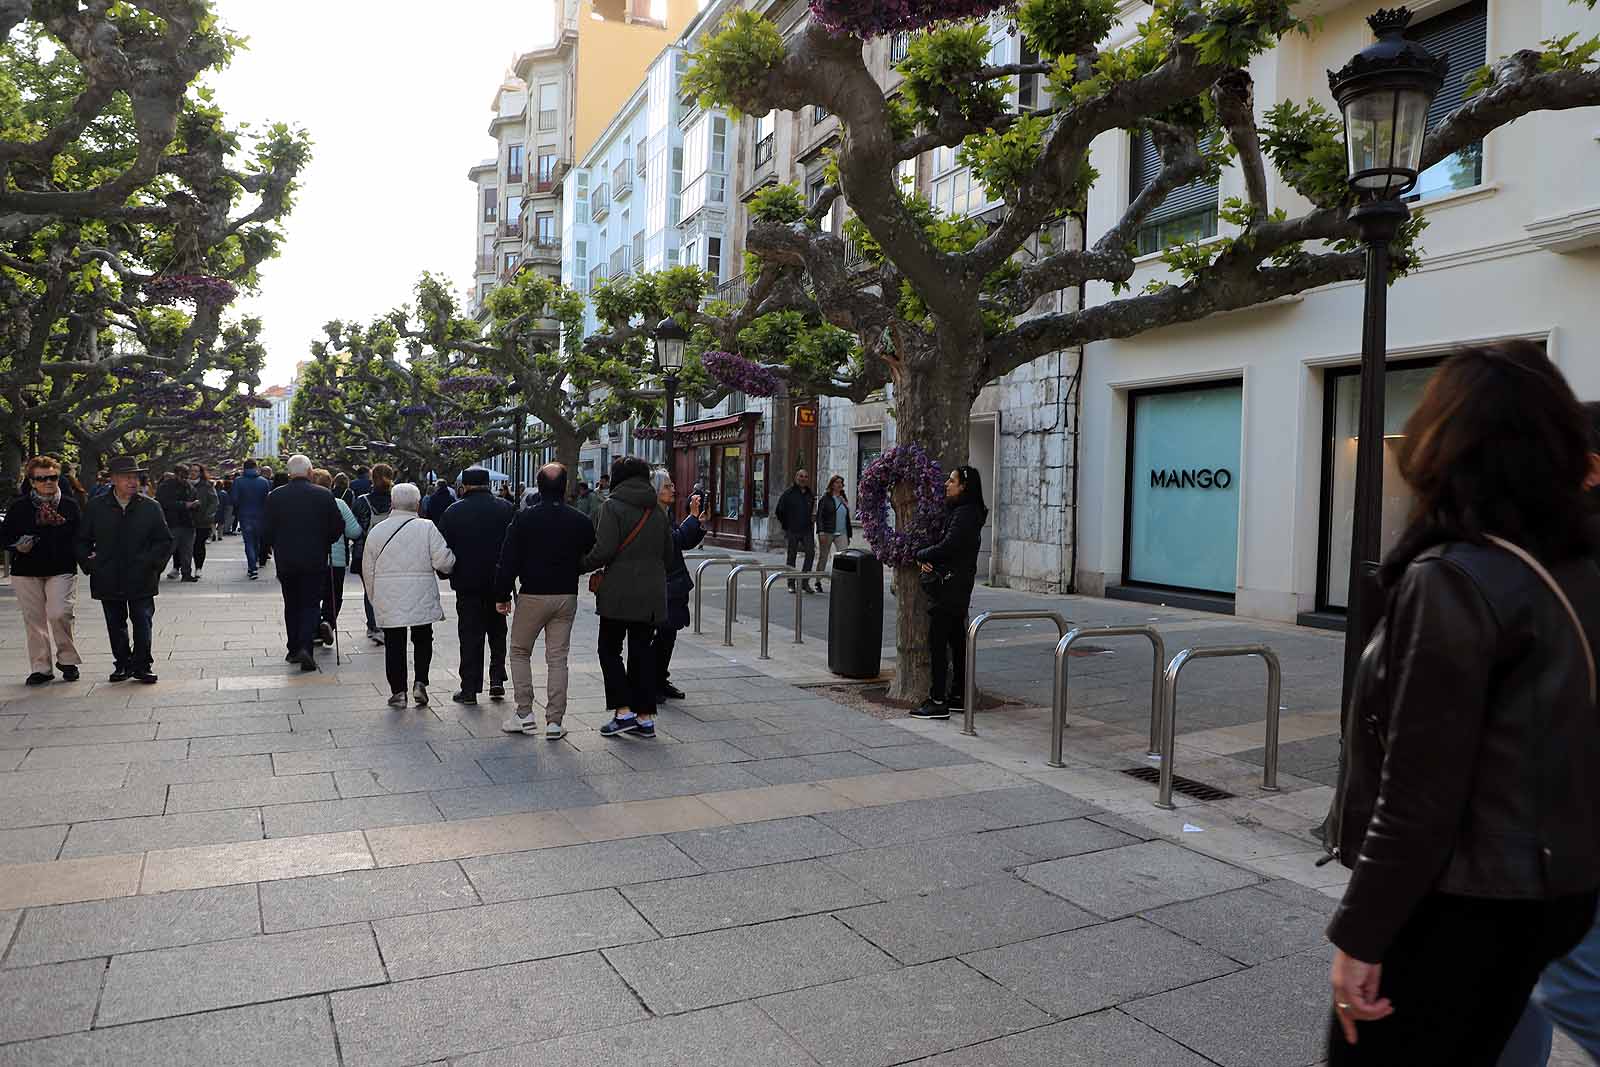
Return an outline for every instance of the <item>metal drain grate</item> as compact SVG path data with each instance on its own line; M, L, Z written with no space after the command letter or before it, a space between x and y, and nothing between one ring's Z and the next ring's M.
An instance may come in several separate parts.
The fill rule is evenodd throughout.
M1234 798L1236 795L1222 789L1179 775L1174 775L1173 786L1175 792L1203 801L1215 801ZM1158 768L1146 767L1136 767L1121 770L1122 774L1153 784L1159 782L1160 772Z

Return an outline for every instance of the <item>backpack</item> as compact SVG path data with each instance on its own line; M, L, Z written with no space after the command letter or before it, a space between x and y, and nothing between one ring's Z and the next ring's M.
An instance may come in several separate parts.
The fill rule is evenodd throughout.
M357 504L365 502L366 520L362 523L362 534L360 538L352 542L350 552L352 568L359 570L368 533L373 526L387 518L392 513L392 497L390 508L380 511L375 507L370 493L358 497ZM357 518L360 523L360 515L358 511Z

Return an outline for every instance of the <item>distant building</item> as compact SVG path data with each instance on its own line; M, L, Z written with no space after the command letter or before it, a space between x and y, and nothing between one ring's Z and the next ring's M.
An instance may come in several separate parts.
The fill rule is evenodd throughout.
M253 417L258 438L252 454L256 459L277 458L280 454L280 433L290 420L290 409L298 380L298 375L288 386L272 386L260 391L259 396L271 401L271 408L254 408Z

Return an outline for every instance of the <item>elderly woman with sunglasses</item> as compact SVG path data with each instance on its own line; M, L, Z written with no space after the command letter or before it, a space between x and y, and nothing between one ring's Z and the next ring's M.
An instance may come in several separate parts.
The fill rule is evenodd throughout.
M82 512L72 495L62 491L62 470L58 461L45 455L30 459L26 469L27 492L11 503L0 531L0 544L12 553L11 583L24 620L31 671L25 682L31 686L47 684L54 679L53 665L58 665L65 681L77 681L81 661L73 639L73 611L76 588L76 566L74 542Z

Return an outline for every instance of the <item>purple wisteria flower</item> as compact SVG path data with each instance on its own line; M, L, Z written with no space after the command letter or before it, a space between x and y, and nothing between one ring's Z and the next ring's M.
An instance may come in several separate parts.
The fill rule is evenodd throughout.
M428 405L424 403L404 406L398 409L398 413L403 416L423 416L432 414L432 408Z
M224 279L202 275L172 275L154 277L143 283L147 301L154 304L162 304L185 301L197 304L207 303L224 305L233 301L237 295L236 287Z
M495 375L483 374L457 377L442 380L438 385L439 391L448 393L461 392L488 391L504 385L504 379Z
M701 361L708 374L720 384L754 397L771 397L778 392L780 385L779 377L769 369L735 354L722 351L702 353Z
M934 540L944 519L944 474L940 465L918 445L908 444L887 450L863 472L858 490L859 517L863 531L875 555L888 566L911 566L915 564L914 553ZM911 521L900 527L890 527L888 514L894 489L901 484L909 485L913 494L915 509Z

